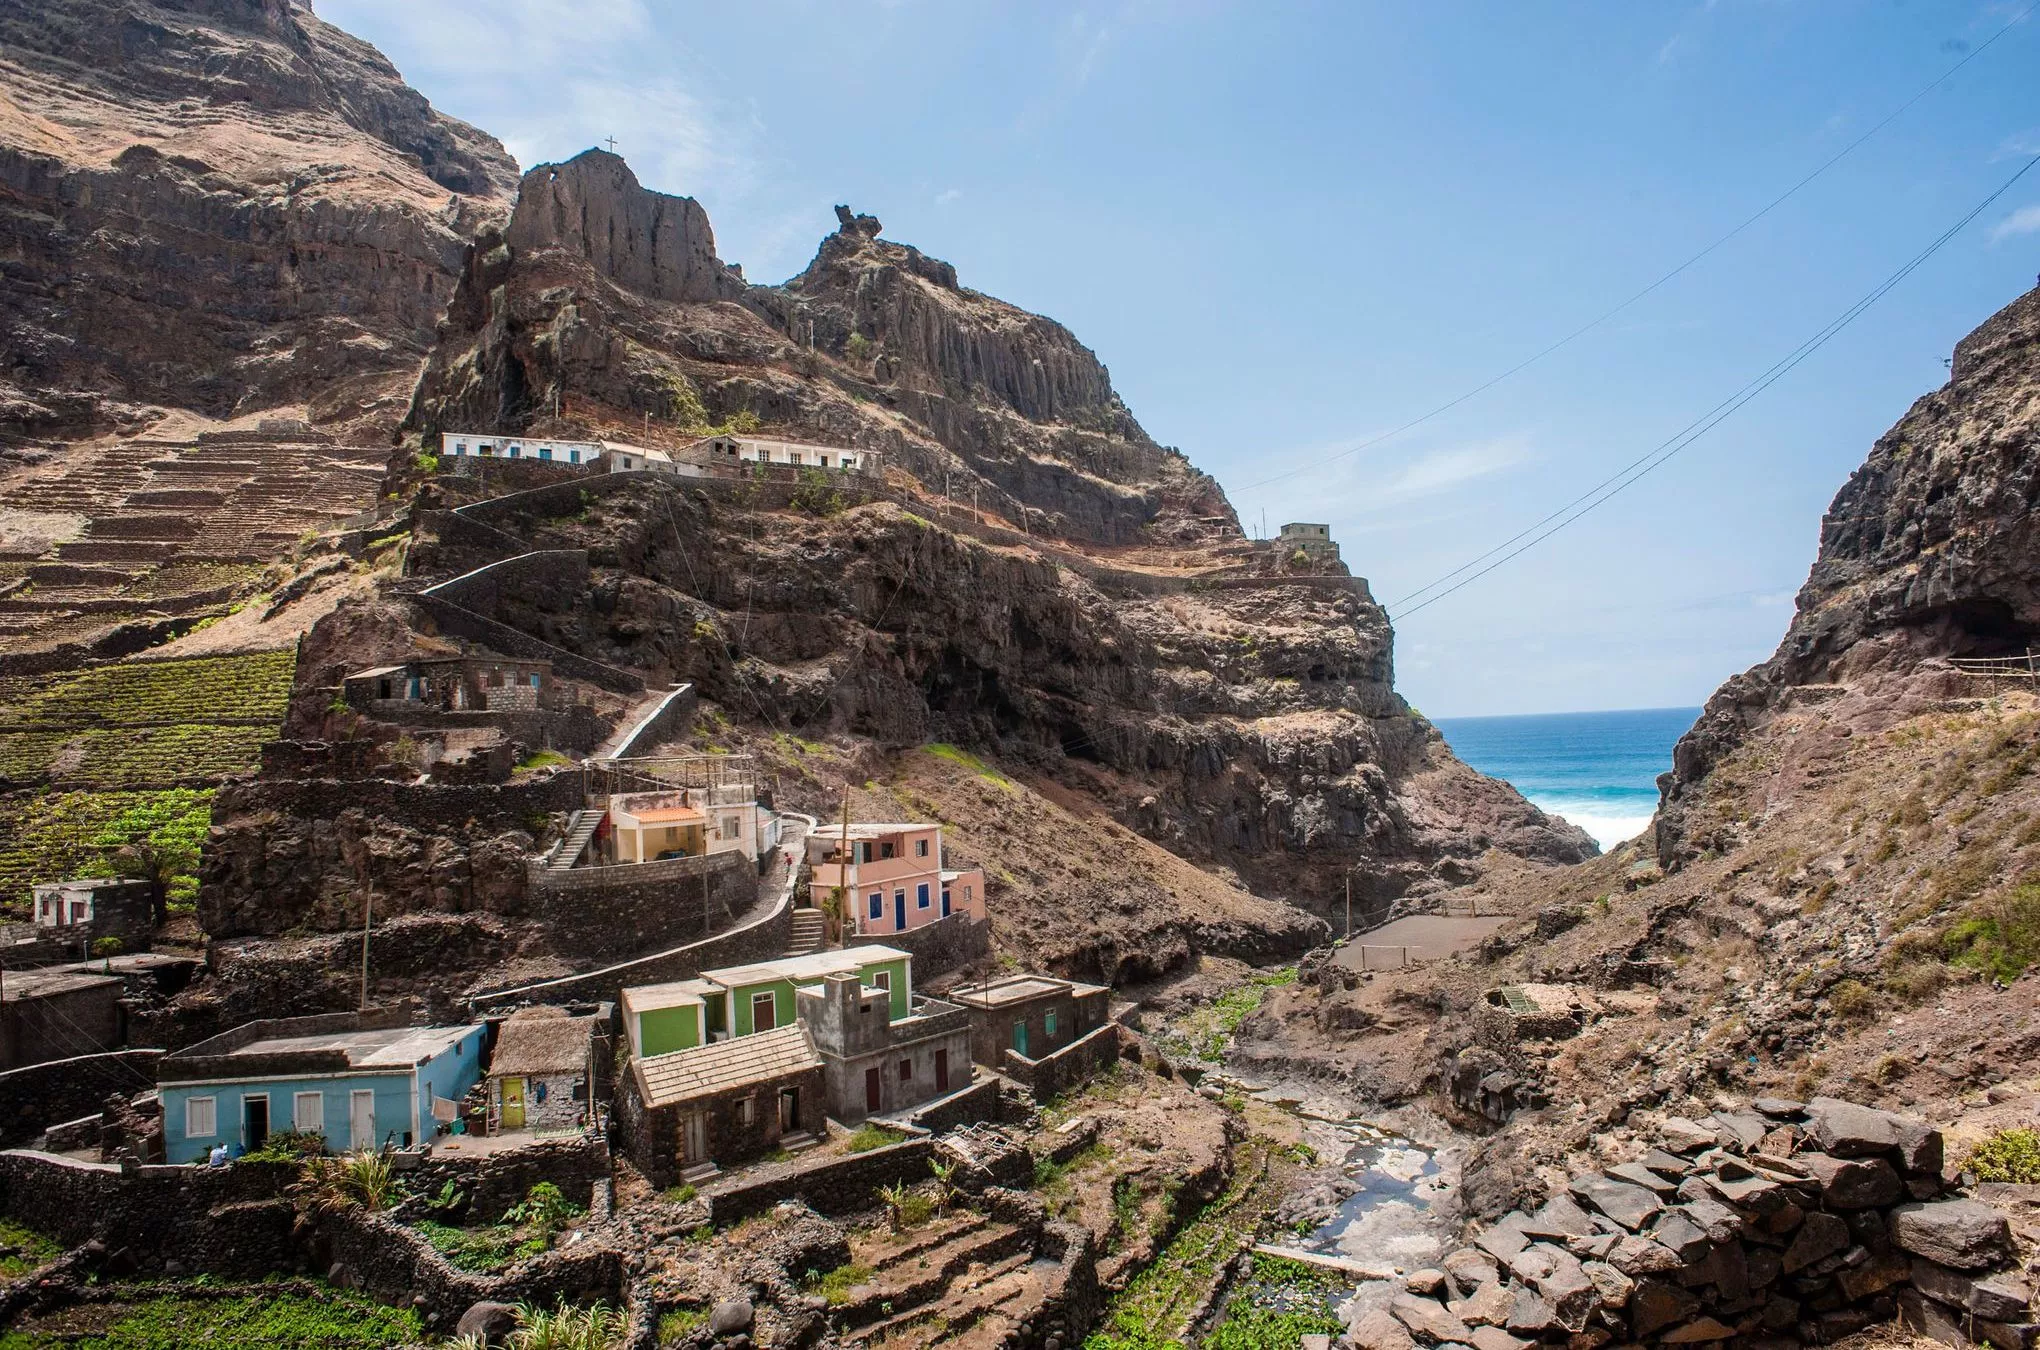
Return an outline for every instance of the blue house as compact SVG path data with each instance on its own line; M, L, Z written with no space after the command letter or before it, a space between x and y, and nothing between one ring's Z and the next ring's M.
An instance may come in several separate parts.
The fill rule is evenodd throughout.
M402 1014L367 1012L255 1021L161 1058L158 1069L166 1162L201 1162L222 1142L235 1152L258 1148L273 1131L297 1130L321 1133L334 1152L391 1145L408 1147L433 1136L435 1102L455 1103L481 1078L484 1026L418 1027L403 1024Z

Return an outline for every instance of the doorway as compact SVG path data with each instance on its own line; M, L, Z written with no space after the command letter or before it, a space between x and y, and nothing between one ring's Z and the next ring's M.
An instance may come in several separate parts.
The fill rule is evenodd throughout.
M778 1107L779 1129L782 1134L793 1132L799 1129L799 1090L794 1087L783 1087L778 1094Z
M934 1068L935 1088L938 1093L945 1093L948 1089L948 1049L939 1047L934 1053Z
M506 1130L519 1129L526 1124L526 1083L523 1077L506 1077L501 1080L502 1101L500 1117L502 1128Z
M243 1141L245 1149L249 1151L259 1150L265 1142L269 1133L269 1100L266 1094L244 1096L243 1101Z
M897 888L894 893L895 915L895 931L902 931L906 930L906 890Z
M372 1089L355 1089L350 1092L350 1146L355 1150L372 1149L376 1143L376 1129L374 1103L376 1095Z
M869 1067L865 1074L865 1105L868 1113L875 1113L881 1109L882 1095L882 1070L878 1067Z
M687 1112L682 1118L681 1143L681 1162L683 1167L696 1165L709 1161L705 1112Z

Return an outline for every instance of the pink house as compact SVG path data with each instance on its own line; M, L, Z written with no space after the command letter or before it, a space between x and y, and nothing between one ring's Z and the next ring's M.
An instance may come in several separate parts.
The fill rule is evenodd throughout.
M813 904L823 908L838 885L845 890L845 929L860 935L894 934L930 924L952 914L966 914L982 921L986 914L982 870L945 870L940 824L929 823L849 824L847 862L842 824L824 824L810 833L807 843Z

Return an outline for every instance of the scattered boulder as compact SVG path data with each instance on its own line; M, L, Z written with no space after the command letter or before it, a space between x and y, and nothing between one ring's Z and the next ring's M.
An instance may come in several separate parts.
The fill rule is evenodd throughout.
M1822 1185L1824 1203L1832 1209L1860 1209L1889 1206L1904 1197L1904 1185L1897 1172L1884 1157L1838 1158L1822 1153L1804 1153L1795 1159Z
M503 1345L518 1326L517 1310L513 1305L494 1301L479 1301L469 1306L459 1318L455 1328L455 1338L470 1338L486 1346Z
M1960 1270L1984 1270L2007 1259L2011 1253L2009 1225L2004 1217L1995 1210L1974 1200L1958 1199L1927 1203L1913 1203L1899 1206L1891 1215L1890 1240L1899 1248L1933 1262Z
M1602 1176L1587 1176L1573 1179L1568 1188L1577 1199L1632 1232L1640 1230L1663 1206L1650 1190Z
M744 1298L732 1298L717 1303L711 1312L708 1321L709 1330L718 1337L727 1337L749 1332L753 1323L755 1312L751 1302Z
M1408 1330L1401 1321L1386 1310L1375 1308L1364 1313L1347 1327L1347 1340L1358 1350L1415 1350L1415 1343Z

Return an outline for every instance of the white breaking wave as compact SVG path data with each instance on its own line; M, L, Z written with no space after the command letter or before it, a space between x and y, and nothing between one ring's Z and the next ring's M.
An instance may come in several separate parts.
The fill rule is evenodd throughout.
M1650 827L1653 817L1649 815L1605 815L1579 811L1575 809L1561 809L1537 803L1546 813L1560 816L1587 832L1604 852L1643 833Z

